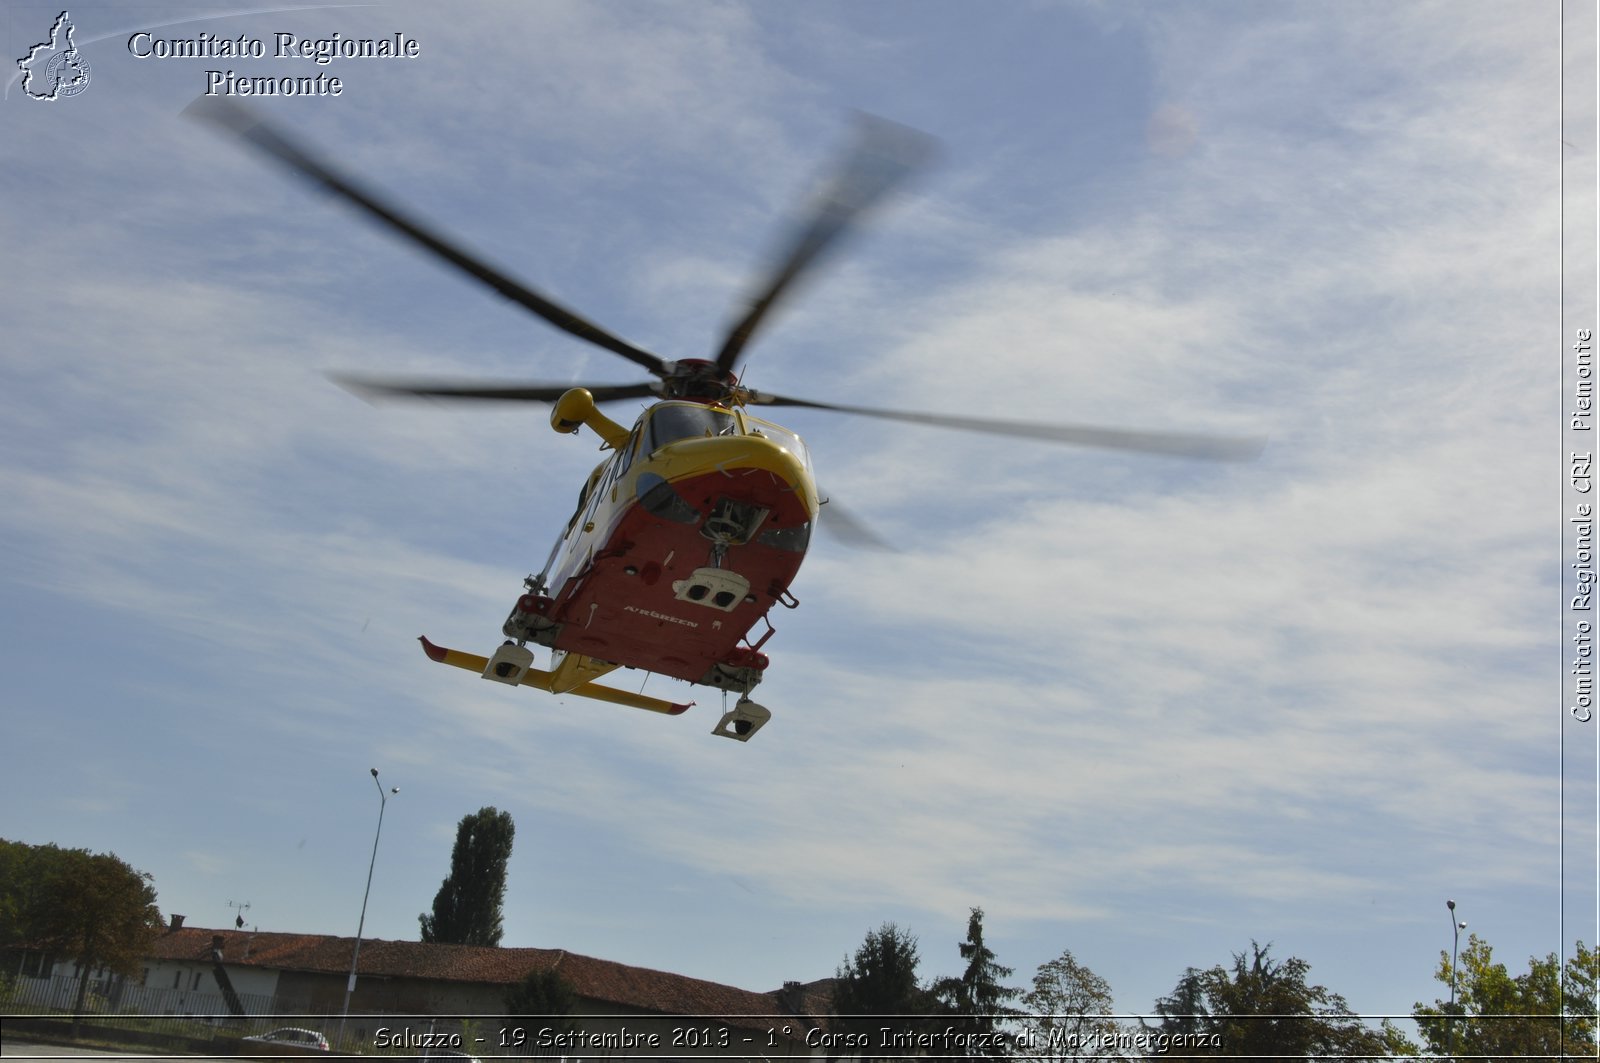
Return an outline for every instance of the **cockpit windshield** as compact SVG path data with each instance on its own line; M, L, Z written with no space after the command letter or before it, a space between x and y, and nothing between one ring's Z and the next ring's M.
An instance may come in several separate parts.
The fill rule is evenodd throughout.
M810 468L809 453L801 437L784 427L741 413L737 415L730 411L695 403L668 401L659 404L652 409L647 429L645 453L653 452L664 445L682 440L747 434L767 439L795 456L806 468Z
M808 470L811 465L806 445L800 436L787 428L746 415L749 433L766 438L792 453Z
M701 404L668 402L659 404L651 414L647 444L647 451L653 451L669 443L684 439L740 434L737 422L732 412L712 408Z

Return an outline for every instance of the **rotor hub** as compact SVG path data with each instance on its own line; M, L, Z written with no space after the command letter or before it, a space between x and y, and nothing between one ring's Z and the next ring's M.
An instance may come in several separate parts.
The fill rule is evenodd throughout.
M664 363L661 378L661 392L665 398L721 402L734 397L739 390L737 376L730 370L721 369L715 362L704 359L682 359Z

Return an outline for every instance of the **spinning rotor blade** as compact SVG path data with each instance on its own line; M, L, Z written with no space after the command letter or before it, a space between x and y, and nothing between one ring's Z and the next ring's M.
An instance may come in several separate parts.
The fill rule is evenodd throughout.
M366 399L399 398L428 398L462 400L531 401L551 404L572 388L583 387L590 391L597 402L634 398L658 398L656 387L648 382L630 385L538 384L517 383L499 384L442 380L381 380L339 374L330 376L333 382Z
M731 372L738 357L765 316L808 267L849 228L850 224L933 154L934 139L923 133L876 117L862 115L857 140L820 200L812 207L809 217L796 227L779 266L766 285L753 296L745 316L733 326L716 359L716 367L724 373Z
M835 497L829 495L823 501L819 526L839 543L852 548L899 552L894 544L874 531L869 524L853 512L844 508Z
M931 154L933 141L923 133L880 119L864 119L858 139L821 199L794 232L777 269L752 298L747 312L731 329L713 364L696 360L669 362L612 334L555 303L424 226L239 105L222 99L202 99L186 107L186 112L234 134L292 170L328 189L427 251L571 335L622 356L660 378L659 382L588 387L597 401L667 397L807 408L1039 441L1221 460L1244 460L1257 456L1265 444L1264 439L1021 422L830 404L760 393L738 387L731 369L770 311L852 224ZM421 397L447 399L553 402L576 384L517 383L489 384L448 380L388 381L357 377L334 377L343 386L366 397Z
M534 313L561 330L620 355L658 375L665 375L664 360L623 340L553 302L413 220L375 194L334 170L310 152L241 106L223 100L202 98L186 107L186 112L235 134L292 169L332 191L428 251Z
M753 404L810 408L981 433L1073 445L1215 460L1251 460L1258 456L1266 443L1265 438L1117 429L1092 426L1009 421L952 415L899 411L831 404L750 392L749 401Z

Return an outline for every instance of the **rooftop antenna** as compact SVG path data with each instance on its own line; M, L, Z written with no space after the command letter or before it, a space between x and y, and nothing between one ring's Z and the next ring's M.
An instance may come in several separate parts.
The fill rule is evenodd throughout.
M243 915L243 911L248 910L251 906L250 902L237 903L239 902L227 901L229 907L237 910L235 921L234 920L236 929L243 929L245 922Z

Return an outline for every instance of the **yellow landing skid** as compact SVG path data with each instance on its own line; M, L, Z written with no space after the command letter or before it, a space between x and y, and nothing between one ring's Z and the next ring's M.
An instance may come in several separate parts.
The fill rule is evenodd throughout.
M669 715L677 715L686 711L693 703L680 704L584 681L564 693ZM483 656L438 646L421 636L419 640L430 659L482 675L489 664L489 659ZM521 679L520 684L551 692L557 692L553 684L558 677L552 672L527 667Z
M616 664L597 660L581 654L557 651L548 682L539 685L555 693L568 693L590 684L617 668Z

